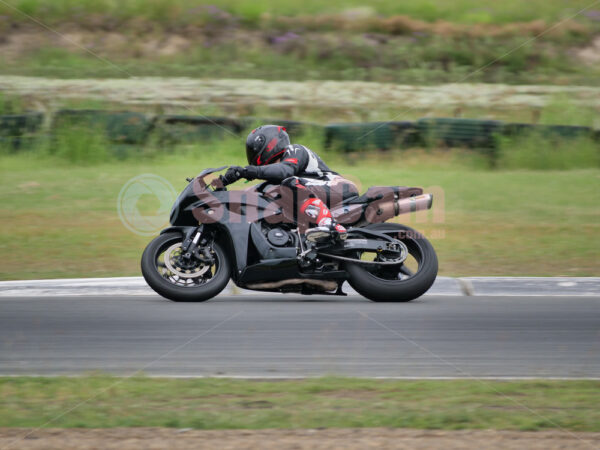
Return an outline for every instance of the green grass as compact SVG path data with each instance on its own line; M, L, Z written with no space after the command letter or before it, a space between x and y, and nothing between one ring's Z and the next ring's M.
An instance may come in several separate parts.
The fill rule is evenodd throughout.
M598 148L598 141L583 137L575 139L566 139L547 137L538 132L518 138L500 138L500 148L496 164L503 169L559 170L590 167L600 167L600 152Z
M24 99L23 97L16 95L9 95L4 92L0 91L0 115L21 114L26 109Z
M389 0L372 0L365 6L364 0L334 0L327 2L316 0L306 0L300 3L292 0L223 0L218 3L220 8L239 17L246 23L260 25L260 19L267 13L275 15L305 15L338 13L357 9L363 14L374 14L389 15L402 14L428 21L434 21L440 19L462 23L503 23L536 20L557 21L573 14L592 3L588 0L531 0L527 2L516 0L507 0L501 3L488 0L422 0L410 2L404 2ZM0 14L25 20L11 6L25 13L51 23L55 23L67 20L86 20L87 16L106 15L119 19L139 18L173 24L182 24L206 19L213 10L204 7L216 4L207 0L128 0L117 2L110 0L7 0L8 5L0 5Z
M600 168L600 149L598 143L598 137L594 138L588 135L567 138L542 132L537 131L516 136L506 136L498 138L497 166L504 169L559 170L578 168ZM565 95L558 94L553 96L546 106L539 109L538 123L542 125L554 125L587 127L597 129L597 112L590 108L578 106Z
M90 164L104 162L111 159L108 148L109 144L107 139L101 131L75 126L60 127L55 130L54 141L44 143L48 147L42 150L72 163L83 163Z
M102 59L71 46L62 47L41 45L37 48L22 52L10 58L0 56L1 72L6 75L21 75L66 78L121 78L129 76L179 76L197 78L258 78L272 80L356 80L390 82L405 84L428 84L462 82L475 82L521 84L546 84L595 85L600 73L598 66L586 64L576 58L574 48L586 45L593 35L585 36L564 43L539 40L523 47L524 37L452 37L429 35L414 37L391 37L386 44L377 44L367 35L342 33L331 34L299 32L298 37L282 45L269 43L267 35L255 36L243 47L226 37L216 42L200 40L190 42L190 47L167 56L135 49L154 37L130 35L121 47L102 49L102 36L90 41Z
M23 44L0 52L0 73L71 78L88 77L165 76L256 78L275 80L358 80L426 84L465 81L541 84L596 84L600 71L597 64L587 63L577 56L581 48L591 45L600 28L600 23L594 19L600 8L556 26L552 25L589 5L587 0L533 0L525 3L515 0L501 2L466 0L423 0L412 2L378 0L365 7L358 0L326 2L311 0L300 4L289 0L277 2L242 0L220 2L220 9L204 0L132 0L121 2L109 0L12 0L7 3L57 29L57 34L76 33L79 45L57 38L48 31L23 27L23 23L33 24L28 17L0 1L0 38L4 32ZM385 16L404 14L411 16L395 22L386 22ZM171 38L187 43L181 47L167 44ZM512 22L528 20L548 23L521 25ZM533 39L551 26L552 30L538 39Z
M434 429L492 429L537 430L559 428L577 431L600 431L600 383L596 381L524 381L502 382L469 380L461 381L390 381L344 378L324 378L295 381L253 381L218 379L169 380L140 377L126 379L103 376L91 376L75 378L36 378L30 377L0 378L0 424L5 427L73 427L96 428L125 427L167 427L209 429L380 427ZM77 405L73 411L61 414Z
M600 213L599 204L600 170L592 168L565 171L547 170L489 170L485 158L466 151L439 152L414 150L371 155L321 154L334 169L356 181L363 192L369 185L406 185L421 186L436 196L435 205L444 207L443 222L433 222L431 215L424 221L411 214L397 219L429 234L439 255L441 275L598 276L597 250L600 246ZM217 167L224 164L244 164L243 141L239 139L191 146L171 154L150 158L138 157L121 161L72 164L60 158L29 153L0 157L0 214L2 225L0 233L0 280L69 277L138 276L140 255L150 238L133 234L120 222L116 207L117 197L123 185L133 177L147 172L163 176L179 191L185 186L185 177L194 175L206 167ZM317 150L321 150L315 136L302 142ZM152 213L156 202L146 201L139 206Z

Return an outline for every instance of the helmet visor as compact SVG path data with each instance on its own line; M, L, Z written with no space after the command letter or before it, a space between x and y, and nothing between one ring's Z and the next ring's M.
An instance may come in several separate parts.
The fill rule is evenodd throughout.
M252 147L248 146L246 146L246 153L248 164L253 165L255 164L256 157L258 156L258 152L257 154Z
M261 134L254 136L251 134L248 138L246 144L246 153L247 159L249 164L253 165L257 165L257 161L259 161L259 157L264 149L265 145L265 137Z

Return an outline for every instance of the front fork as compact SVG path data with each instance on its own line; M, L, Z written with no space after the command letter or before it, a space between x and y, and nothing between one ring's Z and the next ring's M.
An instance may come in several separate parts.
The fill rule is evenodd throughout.
M182 256L184 260L189 261L193 258L196 258L206 263L213 263L214 259L210 251L210 244L213 239L212 233L206 232L202 224L197 227L192 228L187 231L185 235L181 246Z

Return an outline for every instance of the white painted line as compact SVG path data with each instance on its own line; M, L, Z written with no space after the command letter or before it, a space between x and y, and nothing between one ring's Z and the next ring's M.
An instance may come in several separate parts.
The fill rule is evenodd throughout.
M139 296L158 295L146 283L143 277L122 277L120 278L93 278L73 279L25 280L0 282L0 297L52 297L97 296ZM458 296L462 295L458 281L449 277L439 277L426 295L443 295ZM265 292L247 290L239 288L230 282L226 288L221 292L220 296L250 296L265 295ZM343 290L350 296L360 296L346 283Z
M465 286L473 293L469 295L482 296L574 296L591 297L600 296L600 277L465 277L460 279L461 283Z
M429 291L424 295L447 296L567 296L594 297L600 296L600 277L468 277L456 278L439 276ZM7 281L0 282L0 298L13 297L69 297L92 296L139 296L158 295L148 286L142 277L123 277L119 278L97 278ZM230 282L220 296L248 296L267 295L263 292L241 289ZM350 296L359 296L346 282L343 290Z

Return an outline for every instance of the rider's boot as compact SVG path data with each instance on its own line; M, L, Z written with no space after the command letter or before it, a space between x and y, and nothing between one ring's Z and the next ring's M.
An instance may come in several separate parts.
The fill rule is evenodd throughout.
M345 240L347 236L347 232L346 228L336 222L333 218L331 212L324 202L317 198L311 198L306 200L300 209L302 213L310 217L318 226L308 229L305 234L308 241L315 242L325 242L332 238L341 241Z

